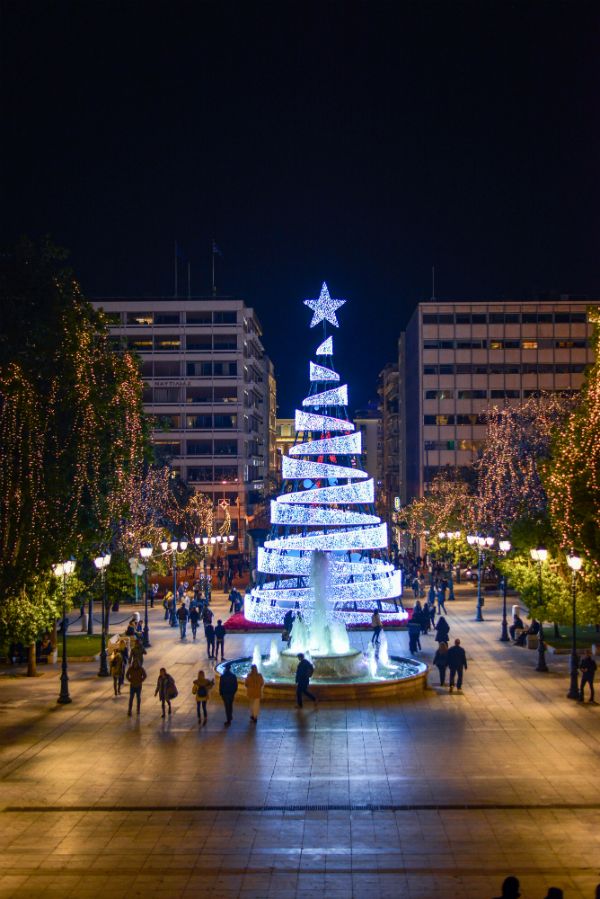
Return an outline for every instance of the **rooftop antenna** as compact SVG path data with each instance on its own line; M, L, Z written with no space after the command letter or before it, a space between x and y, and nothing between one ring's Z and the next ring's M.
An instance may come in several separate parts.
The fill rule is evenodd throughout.
M436 301L435 290L435 267L436 266L432 265L432 288L431 301L434 302Z

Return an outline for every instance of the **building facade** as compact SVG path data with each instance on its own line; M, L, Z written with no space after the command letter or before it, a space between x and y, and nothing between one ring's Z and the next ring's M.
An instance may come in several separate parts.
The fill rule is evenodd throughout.
M357 411L353 419L356 430L360 430L362 434L362 443L363 467L373 479L377 487L377 493L381 490L380 477L381 433L381 416L377 407Z
M269 463L270 407L275 400L275 382L272 364L265 356L260 323L254 311L241 300L221 297L160 298L96 298L92 305L105 310L115 351L124 348L135 351L141 358L145 412L152 417L152 438L158 461L164 461L190 486L209 496L222 516L224 504L229 506L233 531L239 531L241 550L245 535L245 523L255 504L262 500Z
M295 431L295 419L291 418L276 418L276 435L275 439L277 472L277 481L278 487L282 485L282 457L288 455L290 446L293 446L296 440Z
M379 515L387 523L391 544L397 542L394 528L396 513L402 500L401 489L401 452L402 446L401 433L402 379L398 365L389 364L379 373L378 389L380 421L380 428L378 445L379 455L378 493L377 504Z
M563 300L554 302L421 302L409 321L400 350L399 370L403 372L405 382L402 430L405 437L405 494L408 500L423 493L437 472L449 466L467 471L477 456L485 435L484 411L491 405L517 404L532 395L542 392L577 392L581 386L586 366L593 361L593 350L590 344L592 326L587 319L588 302Z

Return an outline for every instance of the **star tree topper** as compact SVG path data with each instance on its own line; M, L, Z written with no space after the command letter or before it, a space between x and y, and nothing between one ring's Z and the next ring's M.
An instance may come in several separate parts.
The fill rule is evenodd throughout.
M315 300L306 299L303 303L313 310L313 315L310 327L312 328L320 322L326 320L336 327L340 327L335 313L346 301L331 298L326 283L323 282L319 298Z

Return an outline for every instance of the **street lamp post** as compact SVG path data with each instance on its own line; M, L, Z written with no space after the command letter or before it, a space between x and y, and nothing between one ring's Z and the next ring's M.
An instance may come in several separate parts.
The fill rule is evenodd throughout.
M69 685L67 655L67 624L66 601L66 578L74 572L75 566L75 561L69 559L68 561L54 565L53 568L54 573L57 578L62 577L63 585L63 605L62 628L62 659L60 683L60 692L57 702L60 704L68 704L72 702L69 692Z
M484 620L482 613L483 600L482 593L482 561L485 547L491 549L494 543L494 537L490 536L468 535L467 540L470 546L477 546L478 558L478 574L477 597L476 621L480 622Z
M507 576L504 571L502 578L503 604L502 630L500 640L502 642L509 642L510 638L508 630L507 613ZM499 543L499 550L506 556L511 549L511 543L507 540L501 540Z
M108 668L107 659L107 602L106 581L105 576L107 567L110 563L111 559L111 554L107 553L94 559L94 564L101 574L102 590L103 597L102 600L102 628L101 641L100 664L98 675L100 677L108 677L110 673Z
M566 698L578 700L580 698L578 676L578 659L576 643L576 594L577 586L576 582L577 572L581 570L583 559L573 553L567 557L567 561L572 573L572 642L571 655L570 678L570 686Z
M152 545L145 545L140 548L140 554L143 560L144 566L145 589L144 612L143 645L146 649L151 646L149 639L148 610L148 569L149 561L153 551Z
M546 673L548 669L545 659L546 646L544 642L542 614L542 565L547 559L548 554L546 549L542 546L530 550L531 557L538 565L538 602L540 610L538 646L538 663L536 667L536 671Z
M174 577L173 600L170 617L170 627L177 627L176 603L177 599L177 552L184 553L189 543L185 540L178 541L174 539L169 542L165 541L161 542L161 547L164 553L172 555L173 573Z

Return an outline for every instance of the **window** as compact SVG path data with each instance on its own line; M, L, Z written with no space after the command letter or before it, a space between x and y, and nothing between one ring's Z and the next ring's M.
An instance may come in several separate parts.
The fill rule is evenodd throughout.
M424 349L454 349L454 340L424 340Z
M489 313L489 320L490 324L507 324L511 323L518 324L520 321L520 313Z
M424 415L424 424L427 425L445 426L450 424L454 424L454 415Z
M554 342L556 348L587 348L587 340L558 340Z
M186 319L187 324L206 325L212 324L212 312L208 310L201 311L187 312Z
M213 470L212 466L200 466L196 467L188 468L188 481L197 482L213 482Z
M156 312L154 315L154 321L155 325L172 325L180 323L180 317L179 313L162 313Z
M456 424L461 425L467 425L474 426L478 424L485 424L485 418L483 415L475 414L460 414L456 416Z
M187 350L208 351L212 351L212 335L208 334L204 335L200 334L201 335L187 335Z
M193 441L187 440L187 455L192 456L212 456L212 440L195 440Z
M237 377L237 361L230 361L228 362L214 362L214 377Z
M468 389L470 390L458 390L458 399L487 399L487 391L474 389L474 390Z
M504 345L502 340L491 340L489 344L489 348L492 350L500 350L504 348Z
M456 343L456 349L485 349L487 344L486 340L474 340L468 341L458 340Z
M227 429L237 429L237 414L227 414L215 413L214 418L214 427L216 430Z
M454 324L454 317L452 314L434 313L423 313L423 324Z
M142 377L152 377L153 369L153 364L151 360L147 361L143 361L141 371Z
M188 362L186 365L186 372L188 376L195 377L210 377L212 374L212 363L208 361L203 362Z
M552 313L535 313L526 312L522 313L522 323L552 323L553 317Z
M188 387L186 390L186 403L211 403L213 398L212 395L212 389L209 387Z
M235 324L237 320L237 315L236 311L215 311L213 319L214 324Z
M218 351L227 350L237 350L237 334L214 334L214 350Z
M491 399L520 398L520 390L491 390Z
M168 439L155 438L153 441L153 445L165 455L172 456L180 456L181 445L179 441L168 440Z
M485 313L456 313L456 324L485 324L487 320L487 317Z
M229 466L217 465L214 469L214 478L215 482L234 483L238 481L238 470L237 466Z
M571 323L586 323L587 319L587 314L584 312L570 312L570 319Z
M128 325L152 325L153 321L153 313L149 312L128 312L126 321Z
M154 377L158 378L165 377L180 377L180 365L178 361L154 361Z
M458 441L457 449L465 451L477 452L482 446L482 441L473 440L467 439L462 439Z
M208 413L203 414L191 415L186 416L186 427L189 429L196 429L211 430L213 423L212 414Z
M223 386L214 386L214 403L238 403L237 390L235 385L229 387Z
M535 340L522 340L521 346L523 350L533 350L538 349L538 342Z
M154 417L152 427L156 430L169 430L178 429L180 426L180 420L178 415L174 414L161 414Z
M180 337L177 335L166 335L164 336L155 336L154 341L154 346L157 351L175 351L180 349Z
M127 348L134 351L147 352L152 352L152 337L141 337L137 338L133 337L129 337L127 340Z
M180 389L177 387L155 387L153 394L153 401L155 404L174 403L178 403L180 400Z
M454 394L452 390L446 390L441 389L437 390L427 390L425 393L425 399L433 400L437 399L441 400L446 399L452 399Z
M215 439L214 444L214 455L237 455L238 447L237 439Z

